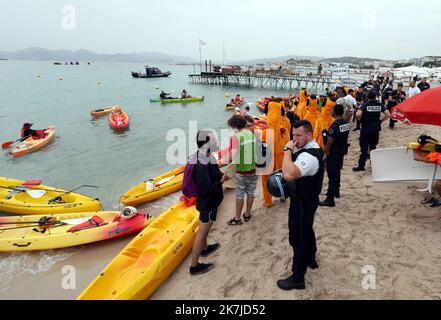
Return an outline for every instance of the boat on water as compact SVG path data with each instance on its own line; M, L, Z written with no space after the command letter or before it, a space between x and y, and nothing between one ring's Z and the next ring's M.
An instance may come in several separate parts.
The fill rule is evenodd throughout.
M150 67L146 66L145 68L146 72L144 74L140 72L131 72L133 78L152 78L167 77L171 75L171 72L167 71L168 72L163 72L158 68L154 67Z

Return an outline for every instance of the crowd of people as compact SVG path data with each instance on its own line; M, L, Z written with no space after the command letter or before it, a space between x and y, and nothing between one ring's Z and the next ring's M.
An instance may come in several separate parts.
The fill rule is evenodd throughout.
M390 119L389 126L393 130L395 123L390 117L390 110L396 105L428 88L428 84L424 80L417 86L413 80L409 85L409 92L405 93L403 84L399 83L395 89L391 79L381 78L376 80L371 80L354 90L343 87L339 87L321 96L308 93L306 89L302 89L297 97L293 94L283 98L271 97L265 106L266 121L264 130L255 130L255 118L249 114L249 108L244 111L236 111L228 123L234 134L227 152L229 158L236 166L236 207L234 216L228 221L228 226L239 226L252 220L252 212L258 180L257 147L260 143L270 149L271 156L262 174L263 206L270 208L274 205L272 197L277 197L284 201L289 198L290 202L288 216L289 242L293 249L292 276L277 281L277 285L281 290L304 289L306 270L320 268L316 260L317 247L313 225L317 207L336 207L335 199L340 197L341 171L349 148L348 139L352 127L353 135L359 130L360 155L358 164L353 168L354 172L363 172L370 153L377 148L382 123ZM214 265L199 263L199 256L207 256L219 248L220 244L207 245L207 238L223 198L222 184L230 178L220 171L217 160L212 156L218 149L214 132L203 130L197 134L198 151L196 168L192 174L198 192L196 206L200 214L201 227L194 245L190 273L194 275L204 273L212 269ZM320 201L325 171L329 180L326 198Z

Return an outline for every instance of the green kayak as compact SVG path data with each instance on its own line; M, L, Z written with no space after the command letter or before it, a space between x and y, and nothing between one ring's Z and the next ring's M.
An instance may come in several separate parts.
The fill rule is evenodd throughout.
M153 103L186 103L195 102L204 101L204 97L203 96L201 97L183 98L173 99L164 99L154 98L150 98L150 102Z

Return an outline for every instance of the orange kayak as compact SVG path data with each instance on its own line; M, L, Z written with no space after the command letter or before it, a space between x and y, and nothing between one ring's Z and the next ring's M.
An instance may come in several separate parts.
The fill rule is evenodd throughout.
M109 124L112 129L120 131L126 130L129 126L130 122L130 118L125 112L121 111L119 113L117 112L111 112L109 115Z
M37 150L40 149L50 143L55 137L55 126L53 125L46 130L45 131L45 137L40 139L36 139L32 137L30 137L15 147L10 153L14 158L19 157Z
M108 114L112 112L114 108L114 106L111 107L98 109L91 111L91 116L94 117L100 117Z

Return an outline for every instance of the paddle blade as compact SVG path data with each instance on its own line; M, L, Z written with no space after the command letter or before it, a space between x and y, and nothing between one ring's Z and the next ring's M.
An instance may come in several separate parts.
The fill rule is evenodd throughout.
M2 149L6 149L10 147L15 141L9 141L2 144Z

